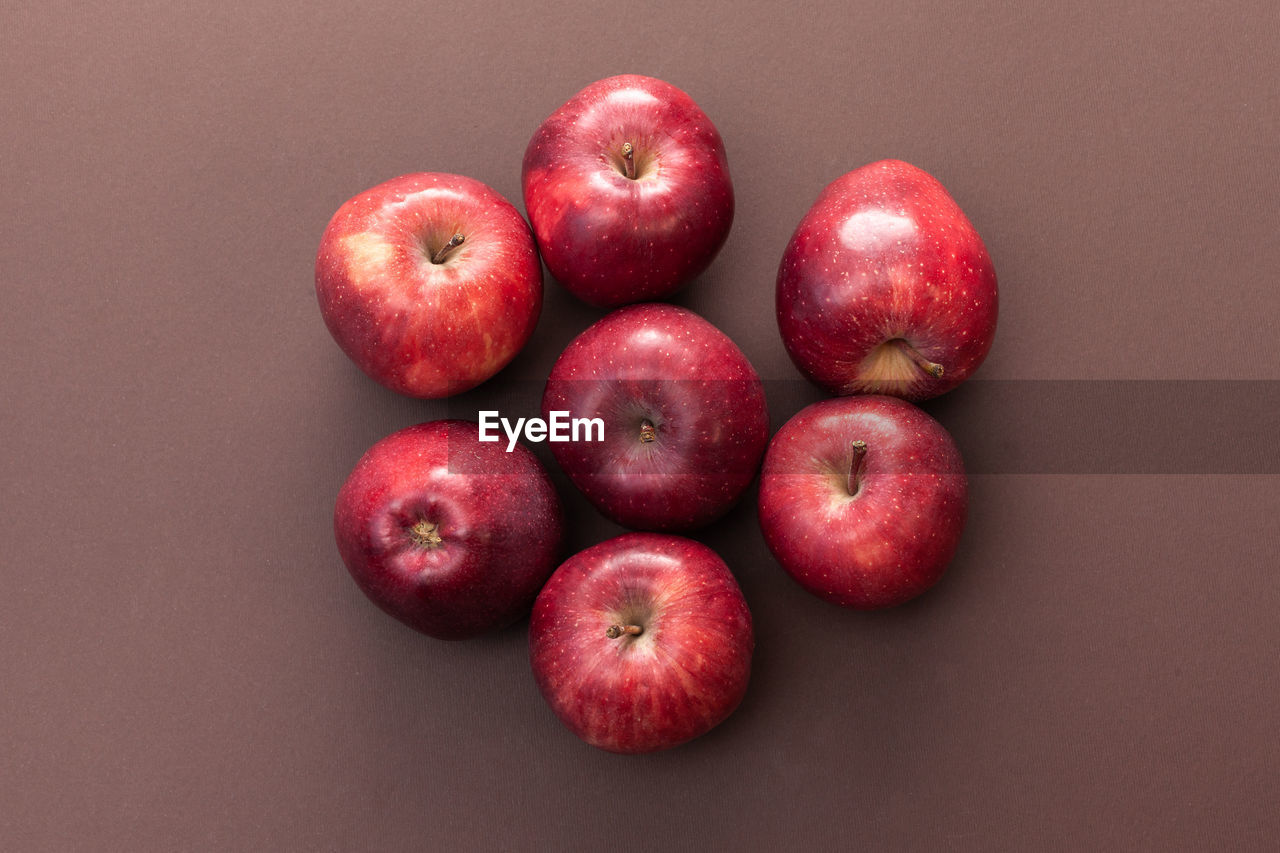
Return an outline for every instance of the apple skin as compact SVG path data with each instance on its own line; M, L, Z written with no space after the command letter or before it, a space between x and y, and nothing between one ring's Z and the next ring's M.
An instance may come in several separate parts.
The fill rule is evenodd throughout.
M924 171L901 161L883 160L850 172L827 186L799 224L784 253L777 276L777 318L783 341L793 361L808 377L833 394L882 393L918 400L934 397L956 387L980 365L991 347L997 322L998 296L996 275L985 246L969 220L940 183ZM925 361L941 368L941 376L933 376L897 342L906 341Z
M536 600L530 624L530 659L538 687L558 717L580 738L594 746L616 753L645 753L673 747L705 733L727 718L739 706L748 686L754 640L751 614L736 580L724 562L709 547L681 536L630 532L577 553L557 569ZM643 630L638 636L608 633L610 626L635 625Z
M473 388L505 367L530 338L541 310L543 289L541 266L531 232L517 210L498 193L477 180L438 172L398 176L351 198L335 213L322 237L315 268L316 293L326 325L344 352L370 377L397 392L418 398L441 398ZM465 240L437 264L431 259L457 233Z
M923 593L938 581L954 554L964 527L967 509L967 481L959 451L947 431L923 411L901 399L884 396L861 396L821 401L802 410L778 431L766 454L759 495L759 518L765 541L783 568L808 591L830 602L855 609L885 608L901 604ZM857 462L856 441L865 442L855 494L851 495L849 477Z
M551 371L541 404L544 419L554 410L570 412L572 417L600 417L604 422L604 441L551 443L552 454L570 479L603 514L625 527L652 530L690 530L707 524L725 514L738 501L755 476L770 433L763 383L743 353L727 336L692 311L667 304L648 304L620 308L588 328L565 349ZM653 427L652 441L644 441L646 421Z
M538 592L557 564L563 539L563 516L558 496L537 458L521 444L508 454L500 444L478 442L477 423L456 420L438 420L403 429L379 441L363 455L338 494L333 524L339 552L354 580L376 605L408 626L438 639L461 639L506 627L527 614Z
M685 92L659 79L624 74L592 83L553 113L535 132L524 155L522 178L524 204L548 270L575 296L595 306L604 307L668 298L707 268L728 237L734 214L734 196L722 139L711 121ZM635 178L627 178L622 146L628 142L634 147Z

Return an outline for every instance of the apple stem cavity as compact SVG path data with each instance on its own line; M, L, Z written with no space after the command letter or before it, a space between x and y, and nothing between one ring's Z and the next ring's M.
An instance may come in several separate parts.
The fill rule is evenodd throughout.
M423 519L413 525L409 530L410 536L415 545L431 550L441 547L443 541L438 531L440 527L436 524Z
M455 233L448 242L431 256L431 263L436 264L442 264L452 252L465 241L464 235L460 233Z
M867 450L866 441L857 440L851 443L851 450L853 454L853 459L848 477L847 490L850 496L856 496L860 489L860 483L864 467Z
M641 443L650 443L656 440L656 430L653 423L646 419L642 421L639 436Z
M634 146L629 142L624 142L622 146L622 155L624 166L624 173L625 177L632 180L636 180L636 169L634 157Z
M610 639L615 639L625 635L628 636L637 636L643 633L643 627L631 624L625 625L613 624L606 631L606 636Z
M922 370L935 378L941 378L944 373L944 367L940 364L931 361L926 358L914 347L904 339L899 338L895 340L899 346L914 362Z

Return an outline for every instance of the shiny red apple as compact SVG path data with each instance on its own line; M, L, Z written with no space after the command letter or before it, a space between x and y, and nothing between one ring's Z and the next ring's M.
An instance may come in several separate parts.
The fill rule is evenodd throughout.
M678 536L633 533L621 536L579 552L557 569L536 600L530 625L530 658L538 687L556 714L575 734L593 746L618 753L643 753L669 748L705 733L727 718L742 701L749 679L754 639L750 612L736 581L724 562L707 546Z
M684 91L660 80L634 74L603 79L585 88L546 119L533 136L524 155L522 183L525 205L544 260L553 276L581 300L603 307L667 298L707 268L727 238L733 218L734 198L723 142L713 123Z
M953 557L965 523L968 487L961 457L950 435L940 424L911 403L887 396L859 396L822 401L803 409L779 430L766 453L759 495L759 518L765 541L783 568L808 591L836 604L861 609L890 607L910 600L935 584Z
M369 376L393 390L415 397L439 398L473 388L503 368L527 342L537 322L542 302L542 272L532 234L517 210L498 193L479 181L456 175L423 172L395 178L353 197L337 211L324 233L316 260L315 288L326 325L343 350Z
M810 378L834 394L884 393L919 401L949 391L970 375L986 357L995 333L998 306L997 281L990 257L976 230L943 186L927 173L902 161L884 160L855 169L829 185L801 221L785 251L777 277L777 318L784 343L795 364Z
M557 494L536 457L521 444L508 454L499 444L478 442L476 423L444 419L406 428L381 439L362 457L340 491L333 519L338 549L355 582L377 606L409 626L439 639L460 639L504 627L527 614L541 586L557 565L563 534L562 512Z
M584 430L576 441L550 444L556 459L571 480L602 513L626 527L654 530L685 530L702 526L722 516L737 502L754 477L768 440L769 426L763 384L740 348L709 322L689 310L666 304L646 304L618 309L587 329L566 348L551 371L541 403L544 419L555 411L569 412L573 418L600 419L603 438Z

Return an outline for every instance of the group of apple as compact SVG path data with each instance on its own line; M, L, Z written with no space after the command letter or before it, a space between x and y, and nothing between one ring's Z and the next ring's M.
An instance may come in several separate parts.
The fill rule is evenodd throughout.
M529 224L505 198L475 179L440 173L405 174L342 204L324 232L316 263L316 289L325 322L340 346L370 377L403 394L436 399L475 387L505 367L532 336L542 306L543 268L580 300L612 311L575 338L553 365L541 409L604 422L603 437L588 430L550 448L569 479L602 514L634 530L560 561L565 525L558 495L536 456L523 445L480 441L476 422L444 419L404 429L379 441L361 458L336 499L335 530L339 553L358 585L381 609L427 635L456 640L507 626L530 613L530 657L537 685L557 715L583 740L609 751L633 753L669 748L711 730L738 706L747 688L754 640L750 610L730 569L708 546L672 533L700 528L726 514L760 473L759 519L765 541L783 568L811 593L846 607L882 608L908 601L936 583L954 554L965 520L968 488L959 452L945 428L911 403L951 390L975 370L990 349L997 318L997 284L990 257L972 225L938 180L905 162L881 160L831 182L799 224L782 257L776 285L776 318L788 353L807 376L837 397L802 409L771 438L763 382L729 337L691 311L661 303L708 267L729 234L735 205L723 142L714 125L686 93L658 79L629 75L604 79L580 91L537 128L523 158L522 187Z

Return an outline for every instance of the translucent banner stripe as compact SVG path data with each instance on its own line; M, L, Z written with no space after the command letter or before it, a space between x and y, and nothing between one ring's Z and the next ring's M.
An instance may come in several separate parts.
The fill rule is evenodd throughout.
M1280 380L974 380L946 395L921 405L951 432L962 452L970 475L1079 474L1102 475L1153 474L1280 475ZM543 383L500 379L475 391L437 404L433 416L477 420L479 411L496 411L509 420L538 417ZM765 381L774 432L802 407L825 398L820 390L800 379ZM725 403L729 406L741 387L724 382ZM660 395L663 383L650 383L653 393Z

